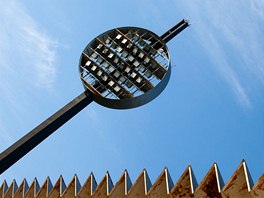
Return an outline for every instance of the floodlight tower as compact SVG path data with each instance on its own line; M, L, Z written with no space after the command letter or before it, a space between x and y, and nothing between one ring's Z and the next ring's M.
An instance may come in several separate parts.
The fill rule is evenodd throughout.
M171 72L170 59L170 55L166 43L187 27L189 26L188 21L184 19L169 30L160 36L146 29L135 27L123 27L112 29L98 36L89 43L83 51L81 55L79 65L80 77L85 89L85 91L23 137L0 154L0 174L10 167L65 123L93 101L110 108L121 109L126 109L140 106L149 102L159 95L165 88L169 80Z

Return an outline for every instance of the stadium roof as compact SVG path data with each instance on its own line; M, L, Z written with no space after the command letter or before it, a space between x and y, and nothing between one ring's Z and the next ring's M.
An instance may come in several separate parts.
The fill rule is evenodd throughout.
M125 170L120 178L114 186L108 171L98 185L92 172L82 187L76 174L66 187L62 175L53 186L48 176L47 178L42 186L40 186L36 178L29 187L25 178L19 187L14 179L9 188L5 180L0 187L0 197L5 198L13 197L16 198L34 198L32 197L42 198L46 197L51 198L59 197L68 198L78 197L79 198L87 198L92 197L96 198L117 197L133 197L164 198L169 197L173 198L184 197L205 197L221 197L225 198L234 197L264 197L264 173L254 185L253 183L245 161L243 160L239 166L226 184L224 183L216 163L214 163L198 186L190 164L186 169L178 180L175 186L166 167L164 169L152 186L146 170L144 169L134 183L132 184L127 171Z

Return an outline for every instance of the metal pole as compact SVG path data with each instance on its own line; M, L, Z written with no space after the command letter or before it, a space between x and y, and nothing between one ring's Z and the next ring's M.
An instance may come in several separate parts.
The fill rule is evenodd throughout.
M87 91L85 91L70 102L58 111L27 134L0 154L0 174L1 174L29 152L35 147L69 120L89 104L93 101L92 94Z
M15 163L45 139L59 128L93 101L92 95L89 91L85 91L50 117L35 128L19 140L4 151L0 155L0 174L1 174ZM187 27L189 26L188 21L184 19L162 35L161 37L166 43L169 41ZM154 48L160 48L159 43L154 45Z

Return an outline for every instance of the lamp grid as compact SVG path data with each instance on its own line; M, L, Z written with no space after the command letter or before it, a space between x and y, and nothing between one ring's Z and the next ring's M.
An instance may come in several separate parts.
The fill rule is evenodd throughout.
M94 93L110 99L120 99L137 97L153 89L163 78L169 67L169 57L166 46L158 37L149 31L135 28L116 28L105 33L94 39L86 48L83 52L80 63L80 73L84 86Z

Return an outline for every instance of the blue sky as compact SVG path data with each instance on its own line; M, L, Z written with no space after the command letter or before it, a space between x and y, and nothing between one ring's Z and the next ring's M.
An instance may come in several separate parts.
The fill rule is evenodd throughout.
M40 184L50 175L53 184L62 173L67 184L76 172L82 184L92 170L98 183L108 169L114 183L118 180L124 169L128 171L133 182L145 167L153 183L164 167L168 168L175 183L190 162L199 182L200 182L213 163L217 162L226 183L243 158L246 161L255 182L264 171L264 156L263 152L264 140L264 67L263 59L264 49L264 4L262 0L229 1L186 1L182 0L106 1L49 1L1 0L0 5L0 93L0 151L2 151L74 98L84 91L78 73L78 62L82 51L89 41L106 30L124 26L136 26L146 28L160 35L183 18L189 19L192 25L178 36L168 43L172 61L172 75L168 86L157 99L141 107L128 110L114 110L103 107L94 102L86 108L26 156L0 176L0 183L6 178L9 183L15 178L19 183L26 177L30 183L36 175Z

